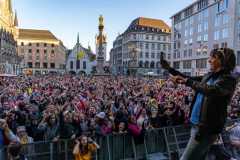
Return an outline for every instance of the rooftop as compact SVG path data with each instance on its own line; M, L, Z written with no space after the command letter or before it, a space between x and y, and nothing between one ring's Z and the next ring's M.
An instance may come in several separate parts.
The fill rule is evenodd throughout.
M19 29L19 39L25 39L40 40L51 40L60 41L48 30L44 30L28 29Z
M154 19L142 17L137 18L136 21L135 19L133 23L134 23L140 26L151 27L161 29L165 29L170 30L171 28L163 21L159 19Z

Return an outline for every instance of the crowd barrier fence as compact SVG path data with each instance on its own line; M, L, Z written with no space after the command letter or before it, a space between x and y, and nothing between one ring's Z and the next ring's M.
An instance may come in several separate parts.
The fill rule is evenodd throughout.
M189 139L190 133L190 126L181 125L181 126L168 127L150 130L146 131L144 136L144 140L140 140L135 138L128 134L120 135L111 135L103 137L96 137L95 139L101 148L95 153L94 158L96 160L126 160L153 159L155 153L159 157L158 160L168 160L172 156L177 155L181 155L186 146ZM74 142L70 140L61 140L57 142L45 142L47 141L36 142L29 144L23 146L22 150L24 154L28 160L67 160L74 159L72 154ZM228 133L224 131L223 136L224 144L228 144ZM0 153L4 154L5 157L7 157L7 147L0 149ZM228 121L228 125L240 120L240 118L235 120Z

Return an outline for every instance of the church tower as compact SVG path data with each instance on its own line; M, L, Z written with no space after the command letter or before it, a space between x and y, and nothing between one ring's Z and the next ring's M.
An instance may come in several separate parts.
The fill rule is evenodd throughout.
M97 64L97 73L99 74L103 74L104 72L104 70L103 70L106 60L106 53L107 49L106 51L107 44L106 39L106 35L103 34L104 26L104 19L102 15L100 15L99 19L99 23L98 30L99 28L99 33L96 37L96 48Z
M17 29L18 23L17 15L16 11L14 15L12 8L12 4L11 0L0 0L0 28L2 28L6 30L6 31L11 33L13 34L15 39L17 38Z

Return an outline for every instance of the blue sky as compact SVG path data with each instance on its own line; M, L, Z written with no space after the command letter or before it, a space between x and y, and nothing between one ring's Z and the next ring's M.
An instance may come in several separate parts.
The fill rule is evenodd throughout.
M80 43L85 47L87 47L89 43L95 53L95 37L98 32L98 18L101 13L105 17L105 33L107 34L108 52L112 47L112 43L118 34L124 32L133 19L140 17L146 17L160 19L164 20L169 25L171 25L170 17L177 12L193 2L195 0L12 0L13 5L13 9L17 11L20 28L43 29L49 29L58 39L62 40L65 46L70 49L76 44L77 34L79 31L80 39Z

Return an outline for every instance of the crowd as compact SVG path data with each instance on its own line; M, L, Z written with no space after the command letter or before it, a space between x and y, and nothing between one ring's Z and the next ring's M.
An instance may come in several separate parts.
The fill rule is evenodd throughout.
M60 139L75 139L83 134L93 138L95 135L104 136L111 134L120 134L129 133L135 137L142 136L146 130L173 125L187 124L188 120L189 106L193 98L193 90L182 85L177 85L168 80L162 80L153 78L113 77L83 77L70 75L54 76L47 75L45 76L19 77L5 77L0 79L0 117L3 121L0 124L0 147L12 140L18 141L22 144L31 143L37 141L57 141ZM233 119L238 117L240 112L240 85L238 85L232 100L232 102L228 109L229 119Z

